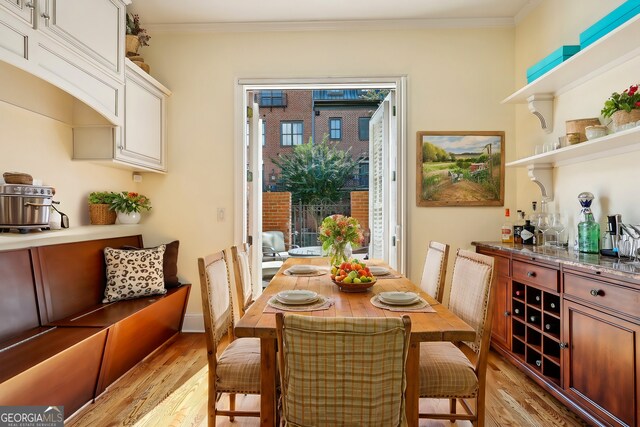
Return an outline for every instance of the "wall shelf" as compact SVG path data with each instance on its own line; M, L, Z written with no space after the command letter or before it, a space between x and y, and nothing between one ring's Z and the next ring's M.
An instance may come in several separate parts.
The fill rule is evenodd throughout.
M528 98L534 95L547 94L557 96L639 55L640 51L640 15L638 15L581 51L521 89L504 99L501 103L527 103Z
M550 165L554 167L568 165L596 159L599 159L629 152L640 150L640 125L634 128L608 135L603 137L532 156L526 157L512 162L506 163L506 167L528 167L534 165Z

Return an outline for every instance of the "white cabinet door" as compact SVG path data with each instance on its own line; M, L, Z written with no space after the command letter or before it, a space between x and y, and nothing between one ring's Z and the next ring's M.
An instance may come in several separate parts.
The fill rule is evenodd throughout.
M4 8L32 27L34 27L34 16L35 0L0 0L0 8Z
M0 7L0 60L4 61L16 66L23 68L27 67L27 62L29 58L29 44L32 43L32 37L30 37L32 30L21 22L17 17L5 12Z
M125 116L124 137L116 152L116 160L160 170L166 172L166 121L165 117L166 99L169 94L168 90L154 80L134 64L127 61L125 76Z
M39 28L42 32L87 57L107 70L122 77L124 64L125 6L118 0L44 0L42 9L39 13Z

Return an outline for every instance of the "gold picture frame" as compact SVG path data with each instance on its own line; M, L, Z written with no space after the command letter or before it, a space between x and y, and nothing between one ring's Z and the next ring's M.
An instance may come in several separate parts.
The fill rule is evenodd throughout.
M417 160L416 179L416 205L422 207L463 206L504 206L505 138L505 131L418 131L417 135L416 156Z

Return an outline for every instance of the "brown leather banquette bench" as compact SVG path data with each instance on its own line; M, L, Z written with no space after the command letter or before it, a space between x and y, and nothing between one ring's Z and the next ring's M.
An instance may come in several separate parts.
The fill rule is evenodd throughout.
M106 281L104 248L142 247L142 237L138 235L35 247L0 252L0 405L41 406L64 406L65 419L94 399L132 367L181 331L190 288L188 284L169 288L165 295L155 295L102 304Z

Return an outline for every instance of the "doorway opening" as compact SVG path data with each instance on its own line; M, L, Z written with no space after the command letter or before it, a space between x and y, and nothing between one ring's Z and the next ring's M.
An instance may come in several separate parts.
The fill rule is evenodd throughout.
M236 243L250 242L252 246L252 267L255 291L259 292L263 286L262 278L268 279L288 256L320 255L316 229L324 217L336 213L346 214L357 218L363 227L366 241L358 256L381 259L400 271L405 269L403 227L405 220L405 162L404 77L376 79L323 79L319 81L240 79L237 83L237 113L238 125L236 189L236 210L243 213L234 226ZM324 159L320 162L309 161L310 157ZM335 162L336 158L343 159L345 163Z

